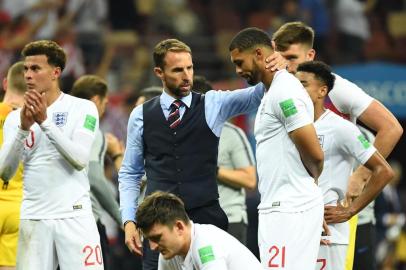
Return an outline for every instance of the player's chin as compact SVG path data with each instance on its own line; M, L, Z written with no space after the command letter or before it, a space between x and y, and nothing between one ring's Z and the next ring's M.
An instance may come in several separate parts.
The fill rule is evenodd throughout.
M163 250L159 252L161 253L161 254L164 259L168 260L174 257L176 255L172 253L167 250Z
M246 78L247 83L250 85L255 85L259 82L255 80L251 77L247 77L249 78Z
M183 87L179 87L179 91L181 96L188 96L190 94L191 88L190 86L187 86Z

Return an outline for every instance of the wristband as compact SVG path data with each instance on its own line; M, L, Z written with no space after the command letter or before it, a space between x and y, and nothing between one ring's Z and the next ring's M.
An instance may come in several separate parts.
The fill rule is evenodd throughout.
M131 222L135 224L136 226L136 223L132 220L128 220L124 222L123 227L127 226L125 225Z

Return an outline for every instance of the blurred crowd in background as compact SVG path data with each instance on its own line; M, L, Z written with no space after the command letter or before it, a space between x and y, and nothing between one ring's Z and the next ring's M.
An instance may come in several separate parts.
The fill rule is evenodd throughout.
M69 92L75 79L85 74L96 74L106 79L109 85L109 104L101 125L103 131L112 133L125 143L128 117L135 105L140 89L161 84L153 74L152 51L156 43L165 38L178 38L190 46L193 53L195 74L204 76L211 81L216 89L234 89L244 85L243 81L237 78L229 58L228 45L232 37L244 27L256 26L273 34L284 22L301 20L313 27L316 33L315 47L318 59L334 66L381 61L406 65L406 0L178 0L0 0L0 78L4 78L9 66L20 58L21 49L27 42L40 39L51 39L57 41L67 53L67 64L62 76L61 91ZM402 140L392 155L392 164L399 174L377 199L376 212L379 244L377 257L384 269L392 269L393 265L406 261L406 233L405 226L406 184L402 182L402 169L405 164L401 153L406 147ZM111 225L108 232L112 246L113 262L117 269L135 269L135 262L140 259L129 254L122 238L122 231ZM255 220L258 194L250 191L247 200L250 210L250 227L253 231L249 235L248 244L254 252L256 247ZM116 191L117 175L110 161L106 159L106 173ZM235 123L251 133L250 116L235 119ZM400 120L405 129L405 119Z

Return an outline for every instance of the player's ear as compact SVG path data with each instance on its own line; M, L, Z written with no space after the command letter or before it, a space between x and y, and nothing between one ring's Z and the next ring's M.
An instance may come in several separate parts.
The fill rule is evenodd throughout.
M159 67L154 67L154 71L155 75L161 79L163 78L163 70Z
M308 50L307 55L307 59L305 60L309 61L313 61L316 55L316 51L312 48Z
M325 85L321 87L320 86L319 93L320 97L324 98L328 93L328 89L326 85Z
M176 232L180 235L184 234L187 225L182 221L181 220L177 220L174 225Z
M62 71L60 67L55 67L53 71L53 78L51 79L55 80L59 78L62 72Z
M255 51L255 58L260 61L264 61L264 50L261 48L256 48Z

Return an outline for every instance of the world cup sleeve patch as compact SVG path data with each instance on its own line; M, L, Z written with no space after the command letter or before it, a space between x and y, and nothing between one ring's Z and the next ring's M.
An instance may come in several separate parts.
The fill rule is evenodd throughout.
M297 109L295 105L293 100L292 99L288 99L288 100L283 101L279 103L279 105L285 117L289 117L297 113Z
M369 141L362 135L360 135L357 137L359 141L360 141L364 148L364 149L368 149L371 145Z
M202 264L204 264L211 261L215 260L215 258L212 246L208 246L198 249L199 256Z
M84 127L89 130L94 131L96 126L96 121L97 121L95 117L91 115L86 115L85 121L84 123Z

